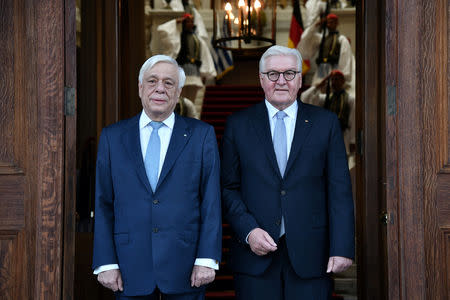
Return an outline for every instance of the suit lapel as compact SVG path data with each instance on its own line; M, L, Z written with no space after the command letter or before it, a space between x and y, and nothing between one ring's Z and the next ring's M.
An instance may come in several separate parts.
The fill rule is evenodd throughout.
M191 136L191 130L187 125L183 118L176 114L175 115L175 122L170 141L168 149L166 154L161 172L156 189L157 189L164 180L167 175L173 166L176 160L182 151L189 140Z
M266 154L269 162L272 167L277 175L280 179L282 178L277 162L272 140L269 119L267 109L264 101L256 105L257 111L255 117L251 120L254 128Z
M295 128L294 135L285 172L285 178L288 173L299 153L302 147L310 132L312 124L312 120L310 119L310 115L308 111L306 106L300 101L298 101L298 113Z
M152 190L150 185L146 174L145 167L142 155L140 140L139 122L140 114L130 121L132 122L123 135L122 140L124 146L130 156L130 160L133 162L135 170L136 170L138 177L146 187L149 192L152 193Z

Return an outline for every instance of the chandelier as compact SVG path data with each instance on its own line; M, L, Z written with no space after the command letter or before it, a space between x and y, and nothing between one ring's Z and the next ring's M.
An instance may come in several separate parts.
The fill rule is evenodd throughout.
M241 52L246 52L255 50L258 51L265 49L275 44L276 38L276 0L214 0L213 13L213 43L214 47Z

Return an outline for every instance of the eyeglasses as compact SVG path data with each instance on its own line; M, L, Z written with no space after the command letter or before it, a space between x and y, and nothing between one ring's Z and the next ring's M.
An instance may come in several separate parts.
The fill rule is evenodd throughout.
M301 73L300 71L286 70L288 71L281 72L275 71L261 72L262 74L266 74L269 80L273 82L276 82L279 78L281 73L283 76L286 81L290 81L294 79L295 78L297 73Z

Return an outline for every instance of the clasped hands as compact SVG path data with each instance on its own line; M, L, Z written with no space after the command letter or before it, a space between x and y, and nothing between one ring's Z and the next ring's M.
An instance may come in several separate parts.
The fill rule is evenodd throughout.
M250 233L248 237L248 242L251 249L256 255L260 256L268 254L269 252L273 252L277 250L277 245L272 238L267 232L260 228L254 228ZM344 257L337 256L333 256L329 258L327 269L327 273L331 272L336 273L342 272L352 265L352 260L348 258Z
M118 291L123 291L123 283L120 270L118 269L114 269L99 273L97 278L100 283L105 287L115 292ZM203 266L194 265L190 279L192 287L199 287L206 284L210 283L214 280L215 276L215 270L211 268Z

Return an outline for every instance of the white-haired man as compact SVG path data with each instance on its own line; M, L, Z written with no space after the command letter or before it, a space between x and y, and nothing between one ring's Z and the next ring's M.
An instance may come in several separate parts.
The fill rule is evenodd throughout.
M335 114L322 108L297 101L297 95L302 83L301 71L302 59L297 50L281 46L271 46L261 57L259 71L260 82L265 94L265 101L232 115L228 120L223 138L222 179L222 194L224 206L224 216L230 223L234 233L230 248L231 252L230 265L235 273L236 295L239 300L255 299L262 300L290 300L305 299L328 300L331 294L330 272L340 272L351 266L354 255L354 223L352 193L346 154L339 121Z
M173 58L163 55L155 55L147 60L141 68L138 85L143 111L137 116L106 127L101 134L98 150L96 176L96 198L93 267L100 283L116 292L117 299L153 300L161 298L171 300L195 300L204 299L204 286L214 279L221 253L221 218L219 160L216 138L212 127L198 120L182 117L173 113L185 80L184 72Z

